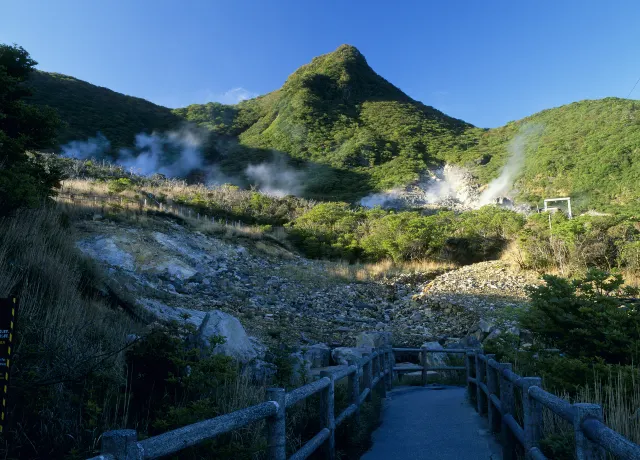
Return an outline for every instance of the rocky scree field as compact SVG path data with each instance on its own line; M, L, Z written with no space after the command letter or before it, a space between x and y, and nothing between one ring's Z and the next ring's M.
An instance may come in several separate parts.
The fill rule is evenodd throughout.
M77 222L77 247L107 270L111 290L151 318L151 322L187 321L199 328L204 338L214 335L224 335L227 341L216 349L244 363L263 360L267 347L287 345L295 349L320 344L336 347L353 347L359 333L365 331L392 332L394 345L419 346L430 341L445 346L476 346L487 337L494 337L505 331L517 333L511 311L526 303L525 285L538 282L535 274L515 271L504 262L484 262L449 271L441 269L382 278L378 281L358 281L340 274L328 262L308 260L270 241L223 237L194 229L179 220L157 216L147 218L143 226L134 222L111 220L95 214L92 219Z

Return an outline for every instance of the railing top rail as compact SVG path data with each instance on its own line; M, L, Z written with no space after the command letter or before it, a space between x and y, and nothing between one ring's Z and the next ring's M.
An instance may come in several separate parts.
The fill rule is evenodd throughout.
M431 353L452 353L463 354L472 351L472 349L435 349L413 348L398 348L394 347L391 351L398 352L411 352L418 353L422 352Z
M138 442L138 446L142 449L145 458L155 458L170 455L184 449L198 444L204 441L245 426L250 423L274 415L278 409L278 404L273 401L267 401L260 404L243 409L224 415L176 429Z
M349 375L357 371L357 366L355 365L348 365L350 366L345 366L341 369L337 370L333 373L334 378L336 381L348 376Z
M586 436L591 440L607 450L611 453L621 458L640 458L640 446L630 441L600 421L594 418L587 418L582 423L582 428Z
M498 362L494 359L489 359L487 362L488 366L497 370L501 370L501 367L499 362Z
M286 394L285 401L286 401L285 406L288 407L320 391L330 385L331 380L327 377L323 377L318 380L298 388Z
M518 385L518 381L522 378L519 375L508 369L503 369L502 371L502 375L509 381L519 386L521 386L522 385Z
M533 386L528 389L529 395L534 399L542 404L560 417L569 422L573 421L575 411L571 404L565 400L553 394L548 392L537 386Z

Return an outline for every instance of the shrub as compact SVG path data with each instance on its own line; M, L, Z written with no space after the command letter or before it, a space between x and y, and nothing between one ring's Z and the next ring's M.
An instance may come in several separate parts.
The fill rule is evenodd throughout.
M108 189L109 193L114 194L120 193L133 187L133 184L131 180L127 178L119 178L117 179L113 179L108 182Z
M630 363L637 360L640 349L640 313L635 306L627 306L620 295L632 293L629 288L622 289L624 281L621 275L609 273L595 269L590 269L585 277L571 281L551 275L544 275L545 285L530 288L531 306L523 315L521 319L522 326L532 331L540 341L559 348L572 357L590 357L600 356L606 361L612 363Z

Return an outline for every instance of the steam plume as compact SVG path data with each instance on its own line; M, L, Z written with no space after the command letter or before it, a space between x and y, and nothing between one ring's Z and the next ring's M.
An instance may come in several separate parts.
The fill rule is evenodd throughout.
M300 195L303 189L303 183L304 173L289 167L281 156L274 156L273 161L256 165L249 165L244 172L249 179L261 192L272 196L281 197L289 195Z
M525 124L520 129L518 133L509 144L508 149L510 155L500 174L500 176L489 183L488 187L482 193L479 198L477 207L488 204L495 203L496 199L509 195L512 191L514 181L524 165L526 144L536 140L537 135L542 132L542 126L538 124Z
M192 171L204 167L204 162L201 151L201 147L205 139L203 132L192 127L186 126L177 131L172 131L165 134L155 133L150 134L141 133L136 136L135 149L121 149L117 163L134 172L143 175L148 175L159 173L169 177L184 177Z
M207 186L230 184L246 186L248 182L256 187L262 193L274 196L300 195L304 189L305 173L289 166L284 156L274 153L272 161L249 165L244 172L244 177L235 177L224 174L218 164L206 163L201 149L210 133L192 125L185 125L181 129L164 133L140 133L135 136L135 147L120 149L118 157L113 161L134 173L146 176L158 173L168 177L185 177L194 170L200 170L206 173L205 182ZM63 156L84 160L91 158L108 158L110 144L106 137L99 133L94 138L90 138L85 141L74 141L62 147ZM215 142L217 152L222 156L232 156L244 148L234 141L219 139Z
M85 160L91 158L98 158L103 156L110 148L110 143L106 137L102 133L98 132L95 137L89 138L85 141L74 140L66 144L61 147L63 157L74 158L81 160Z

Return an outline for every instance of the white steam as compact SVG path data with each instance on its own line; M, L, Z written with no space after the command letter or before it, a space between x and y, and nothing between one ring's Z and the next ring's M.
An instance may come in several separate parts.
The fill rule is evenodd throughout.
M385 192L376 193L369 195L365 197L360 200L360 205L369 208L373 208L377 206L384 207L396 207L397 200L402 200L402 189L393 189Z
M151 134L140 133L135 137L135 149L121 149L117 163L137 174L146 176L158 173L170 177L184 177L192 171L203 168L204 164L201 147L205 139L202 132L188 127L185 127L179 130L161 134L155 132Z
M235 177L224 174L218 164L206 163L201 149L208 137L208 132L187 124L180 129L164 133L153 132L152 134L140 133L135 136L135 147L119 150L118 158L113 161L127 170L139 175L148 176L158 173L171 178L184 178L192 172L198 170L205 174L204 182L208 186L227 184L241 185L252 185L262 193L273 196L302 195L306 173L288 166L284 156L275 153L271 161L249 165L244 172L244 177ZM90 138L85 141L73 141L61 148L64 156L81 160L92 158L106 158L111 143L99 132L94 138ZM234 141L218 140L215 148L222 156L232 156L243 148Z
M538 124L526 124L520 128L518 133L509 144L508 149L510 155L501 172L499 177L490 182L488 186L479 197L477 207L497 202L495 201L501 197L505 197L510 195L512 191L514 182L524 165L526 144L537 141L537 136L542 130L542 126Z
M526 124L520 128L519 132L508 145L509 156L498 178L490 182L486 188L482 191L469 171L461 167L448 164L435 171L428 171L428 176L416 184L407 187L402 189L398 188L384 192L372 194L360 200L360 205L371 208L377 206L389 208L442 206L460 210L476 209L485 205L498 203L511 205L512 199L514 182L524 165L526 147L535 148L535 143L542 130L542 126L537 124Z
M110 143L106 137L102 133L98 132L95 137L87 139L86 141L81 141L75 140L61 146L62 156L70 158L75 158L81 160L85 160L91 158L98 158L104 155L110 148Z
M264 194L279 197L283 197L289 195L300 195L303 190L303 182L305 174L288 166L283 158L275 156L272 162L250 165L246 168L245 173L253 185Z
M455 204L473 202L478 196L477 187L473 187L473 176L463 168L448 164L441 168L429 172L429 176L414 185L403 189L399 188L370 195L359 200L361 205L370 208L377 206L388 208L401 208L406 206L417 207L432 205L437 206L447 206L456 207Z

